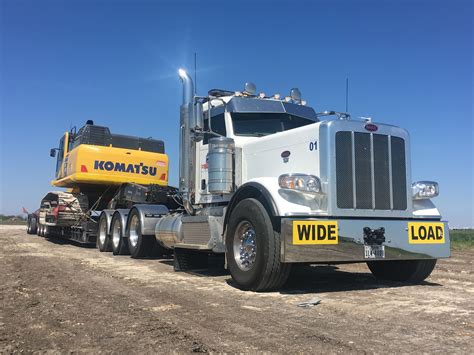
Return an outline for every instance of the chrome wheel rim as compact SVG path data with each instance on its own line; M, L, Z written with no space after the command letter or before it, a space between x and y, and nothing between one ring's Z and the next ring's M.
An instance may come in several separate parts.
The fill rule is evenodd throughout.
M129 242L132 247L134 247L137 245L139 237L138 231L139 225L139 221L138 216L134 215L133 215L130 222L129 231Z
M99 231L99 240L101 245L104 245L105 243L107 232L107 225L106 220L104 217L101 221Z
M120 242L121 234L121 227L119 219L118 221L117 219L113 226L112 238L113 246L116 248L118 248Z
M250 222L244 220L238 224L234 235L233 244L234 258L237 265L241 270L246 271L250 270L254 266L257 254L256 234L255 230L253 226Z

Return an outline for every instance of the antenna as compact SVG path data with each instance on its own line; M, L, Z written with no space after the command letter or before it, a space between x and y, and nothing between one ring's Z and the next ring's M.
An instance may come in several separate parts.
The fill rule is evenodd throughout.
M197 54L195 51L194 56L194 86L194 90L195 90L194 94L196 95L197 89Z
M349 80L347 76L346 81L346 107L345 111L347 114L348 110L348 103L349 87Z

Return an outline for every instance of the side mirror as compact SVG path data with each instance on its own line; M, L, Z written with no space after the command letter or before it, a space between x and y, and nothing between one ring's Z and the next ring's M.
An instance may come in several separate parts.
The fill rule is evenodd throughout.
M50 149L50 157L56 157L56 150L57 149L54 148Z

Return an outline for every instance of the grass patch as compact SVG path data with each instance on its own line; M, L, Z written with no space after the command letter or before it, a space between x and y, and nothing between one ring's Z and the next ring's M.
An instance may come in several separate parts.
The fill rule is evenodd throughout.
M451 244L452 249L461 249L474 248L474 229L452 229L454 230L450 230L450 234Z

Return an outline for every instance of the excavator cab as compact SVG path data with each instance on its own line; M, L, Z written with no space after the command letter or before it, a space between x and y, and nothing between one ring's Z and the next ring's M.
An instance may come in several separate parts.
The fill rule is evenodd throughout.
M76 132L74 128L64 134L59 143L59 147L51 149L51 156L57 158L55 180L51 182L53 186L71 188L75 188L83 185L106 186L114 185L118 186L124 183L133 183L145 185L155 184L163 186L168 186L168 158L165 153L164 142L160 140L115 134L111 133L108 127L96 125L90 120Z
M55 175L58 179L61 175L61 169L66 156L70 149L71 138L74 136L74 132L71 129L71 132L65 132L65 133L61 138L59 142L59 147L50 149L50 156L52 157L56 157L56 173Z
M59 143L59 147L57 150L57 155L56 153L56 149L51 149L50 154L50 156L54 157L57 156L56 167L56 176L58 179L60 172L61 167L64 159L64 146L65 136L62 136Z

